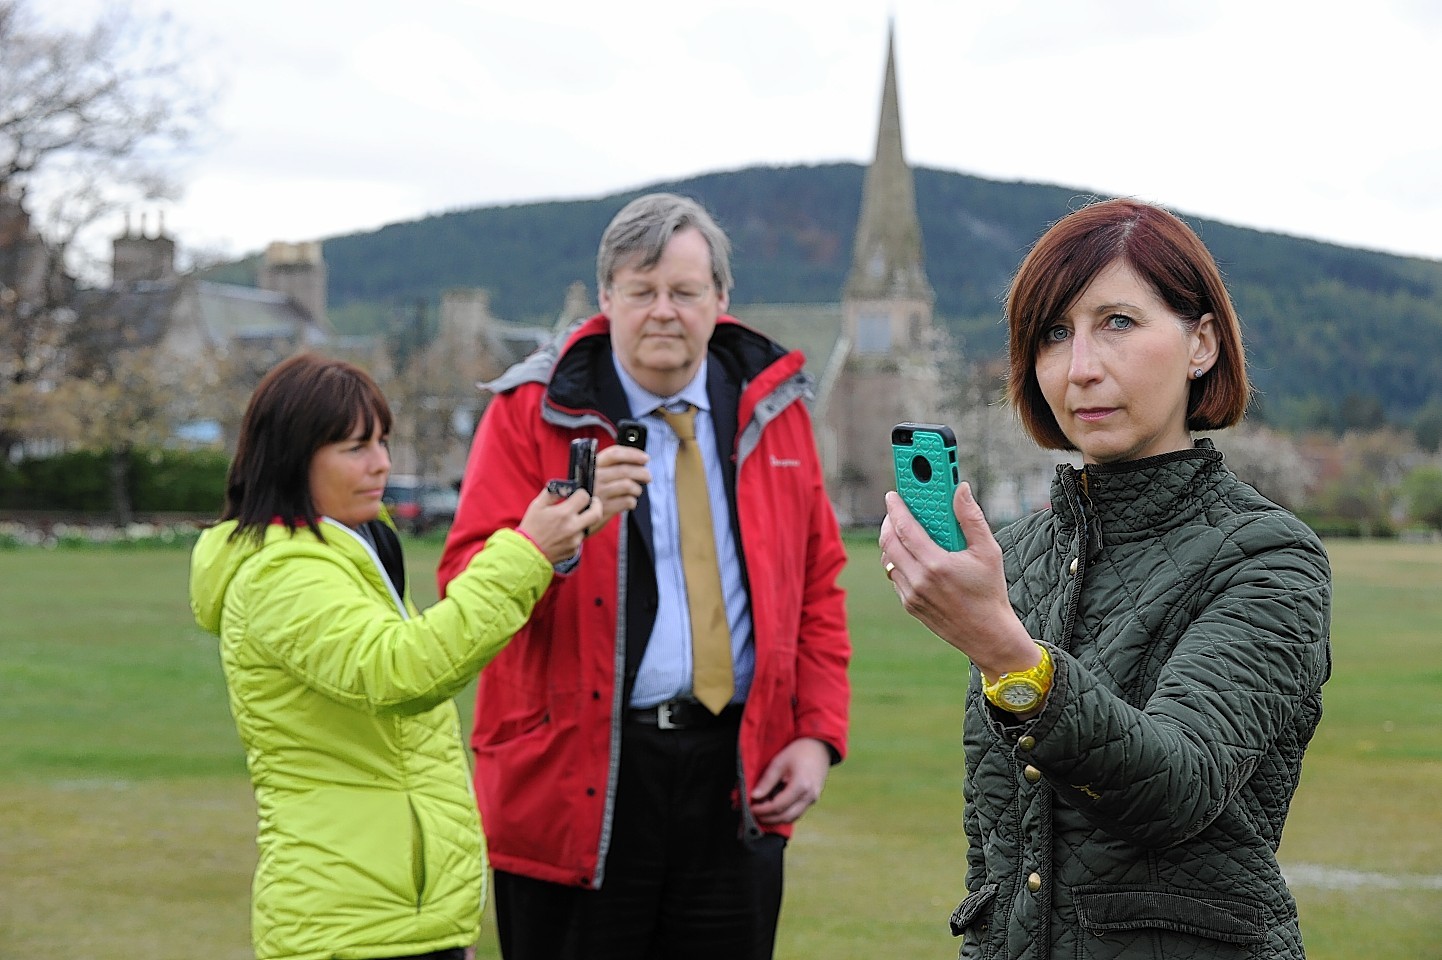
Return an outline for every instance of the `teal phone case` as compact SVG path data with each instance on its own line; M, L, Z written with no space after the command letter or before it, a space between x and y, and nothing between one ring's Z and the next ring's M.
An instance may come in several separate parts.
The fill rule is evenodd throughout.
M913 514L936 543L950 551L965 550L966 542L955 517L953 498L960 481L955 434L945 424L909 423L897 424L892 431L892 444L897 490Z

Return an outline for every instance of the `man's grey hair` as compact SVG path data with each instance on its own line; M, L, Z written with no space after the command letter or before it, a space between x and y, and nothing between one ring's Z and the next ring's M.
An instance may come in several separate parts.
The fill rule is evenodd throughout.
M658 263L669 240L680 230L694 228L700 232L710 250L712 278L718 294L729 292L734 284L729 263L730 243L726 235L701 205L691 199L668 193L656 193L642 196L630 202L616 215L603 233L597 257L598 290L610 289L617 270L627 266L646 271Z

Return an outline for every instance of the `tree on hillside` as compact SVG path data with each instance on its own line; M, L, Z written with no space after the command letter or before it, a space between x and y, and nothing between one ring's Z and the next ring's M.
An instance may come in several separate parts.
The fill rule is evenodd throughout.
M1348 433L1338 442L1343 471L1319 491L1310 506L1323 516L1348 522L1364 535L1378 535L1392 530L1393 510L1398 501L1402 480L1417 452L1409 436L1399 431L1379 430L1363 433Z
M1419 410L1412 422L1412 430L1419 446L1426 452L1435 453L1442 448L1442 398L1435 398Z
M123 9L111 8L87 29L54 28L42 24L31 0L0 0L0 395L0 454L10 455L23 440L17 398L38 402L52 396L71 375L69 357L82 349L91 324L76 322L78 286L69 277L96 273L82 248L85 232L125 206L170 196L173 190L166 161L198 131L208 99L205 84L197 82L178 31L169 20L139 22Z
M1405 477L1402 486L1408 516L1412 521L1424 524L1432 530L1442 531L1442 468L1430 465L1416 468Z
M1304 506L1308 489L1315 482L1314 471L1289 437L1265 426L1247 421L1212 438L1224 455L1227 464L1240 478L1277 503L1293 511Z

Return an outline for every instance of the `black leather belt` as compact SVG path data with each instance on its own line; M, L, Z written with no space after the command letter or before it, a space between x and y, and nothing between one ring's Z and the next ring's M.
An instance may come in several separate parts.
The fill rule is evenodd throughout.
M676 698L648 708L631 708L626 713L626 720L666 730L700 729L734 724L739 721L743 708L742 704L728 704L720 714L714 714L706 707L692 698Z

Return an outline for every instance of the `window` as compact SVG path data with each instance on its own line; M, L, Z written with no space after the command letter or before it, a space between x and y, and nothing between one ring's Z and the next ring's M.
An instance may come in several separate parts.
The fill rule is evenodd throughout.
M864 313L858 316L856 352L860 354L886 354L892 351L890 317L883 313Z

